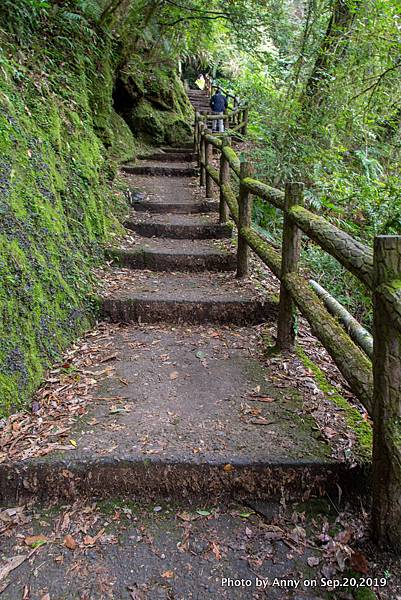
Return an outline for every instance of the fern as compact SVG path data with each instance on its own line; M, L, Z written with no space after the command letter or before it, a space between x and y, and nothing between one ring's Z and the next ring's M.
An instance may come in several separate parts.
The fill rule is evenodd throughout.
M83 14L90 19L94 21L98 21L102 12L101 8L100 3L95 0L76 0L76 6L79 11Z

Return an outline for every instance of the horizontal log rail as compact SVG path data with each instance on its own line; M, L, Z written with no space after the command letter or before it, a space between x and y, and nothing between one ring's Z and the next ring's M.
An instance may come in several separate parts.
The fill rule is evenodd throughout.
M246 135L248 126L248 105L239 105L234 109L228 108L225 113L213 113L196 111L195 118L195 137L200 123L207 124L208 121L217 121L223 119L226 129L230 129L234 133L238 133L242 135ZM195 143L196 145L196 138Z
M263 261L280 281L280 294L276 345L279 351L292 351L296 340L296 308L306 318L314 335L327 350L353 392L363 404L373 423L373 499L372 508L374 533L381 542L385 541L391 549L401 553L401 423L401 410L401 236L376 236L374 250L303 206L303 184L288 182L284 191L269 186L251 176L247 161L239 158L231 145L230 133L235 133L236 123L223 135L212 135L207 128L208 116L197 113L195 123L195 142L200 168L200 184L206 186L206 197L213 198L213 185L218 187L220 199L219 208L220 222L225 223L230 216L236 225L238 233L237 258L237 276L242 277L248 274L248 258L250 249ZM302 248L302 237L307 237L335 259L362 282L373 295L374 317L373 335L364 329L343 306L316 282L307 280L299 272L299 261ZM251 217L252 199L255 195L283 213L283 228L281 252L276 249L253 227ZM231 183L232 174L236 175L235 185L239 192L235 192ZM212 157L217 154L219 159L219 169Z
M230 171L240 178L240 187L249 194L261 198L283 212L289 227L302 232L325 251L336 259L371 290L373 289L373 250L332 224L321 216L315 214L297 202L286 206L286 192L269 186L245 174L241 177L241 160L231 146L227 133L222 137L210 134L202 120L197 119L196 140L201 170L209 192L215 183L220 191L220 214L227 218L226 205L231 217L239 229L238 234L282 282L284 289L310 324L312 329L331 355L352 389L371 415L372 411L373 385L372 368L369 360L373 355L373 345L371 336L335 299L313 286L295 272L282 274L282 256L249 224L245 227L241 224L239 201L230 183ZM401 332L401 283L387 282L382 288L382 297L397 329ZM213 166L210 159L212 147L216 149L220 157L220 170ZM222 174L228 165L228 172L224 178ZM282 349L292 345L287 340ZM209 156L209 160L202 160L202 156ZM292 318L287 311L287 321Z
M323 301L326 307L333 316L337 317L355 343L357 343L370 359L373 359L373 337L345 308L318 283L311 279L309 282L311 286L317 294Z

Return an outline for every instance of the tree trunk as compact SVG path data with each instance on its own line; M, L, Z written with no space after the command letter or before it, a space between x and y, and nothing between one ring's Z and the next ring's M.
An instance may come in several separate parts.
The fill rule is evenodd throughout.
M349 42L349 33L355 17L355 9L351 10L348 4L348 0L335 0L332 12L325 35L323 39L312 71L306 84L305 93L306 99L314 98L318 105L321 101L324 93L318 93L324 80L331 70L339 61L343 57Z
M382 297L381 288L385 286L400 286L401 272L401 236L378 236L375 240L375 254L374 267L375 281L374 304L374 405L373 422L374 426L373 447L373 508L372 521L374 538L382 548L401 553L401 344L401 333L395 325Z

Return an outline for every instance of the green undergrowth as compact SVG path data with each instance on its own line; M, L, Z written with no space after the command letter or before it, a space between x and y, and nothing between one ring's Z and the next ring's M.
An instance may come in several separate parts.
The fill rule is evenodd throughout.
M372 429L370 424L362 417L361 413L346 400L339 392L336 387L330 384L322 370L309 358L303 349L297 346L297 354L302 362L313 374L315 380L320 390L337 406L342 410L347 425L355 432L358 445L354 450L356 453L356 458L362 463L367 462L371 460L372 444Z

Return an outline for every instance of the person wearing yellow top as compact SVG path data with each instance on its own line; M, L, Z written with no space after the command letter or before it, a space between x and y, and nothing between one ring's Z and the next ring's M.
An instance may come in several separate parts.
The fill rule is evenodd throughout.
M200 74L195 82L199 89L204 90L206 82L205 83L205 79L203 75L204 74Z

